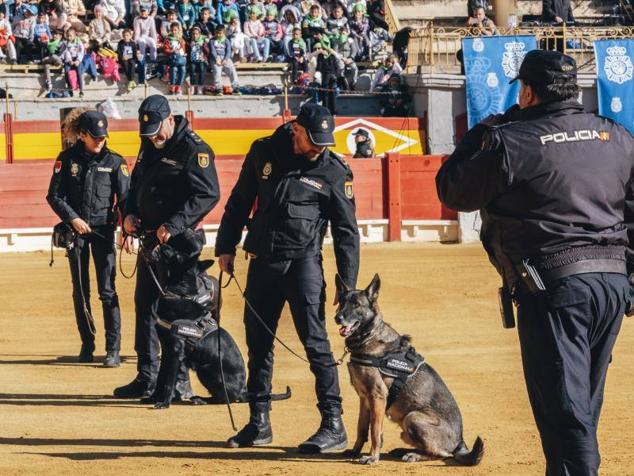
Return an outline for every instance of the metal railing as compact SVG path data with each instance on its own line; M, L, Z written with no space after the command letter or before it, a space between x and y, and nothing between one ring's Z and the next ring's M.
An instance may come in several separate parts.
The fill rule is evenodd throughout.
M522 26L513 28L496 28L496 35L504 36L519 35L533 35L537 37L538 48L548 50L558 50L575 58L577 62L579 70L589 72L594 71L594 60L593 41L601 39L633 38L634 34L634 27L581 27ZM487 35L480 28L458 27L437 27L431 23L425 27L415 30L410 35L408 46L408 72L422 71L455 73L460 70L460 62L457 56L462 47L462 39L470 37L483 37Z

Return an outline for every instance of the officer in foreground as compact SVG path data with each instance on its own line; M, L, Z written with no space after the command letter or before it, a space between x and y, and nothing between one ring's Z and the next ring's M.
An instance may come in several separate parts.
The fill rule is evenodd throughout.
M274 333L284 304L288 301L296 330L303 344L315 378L318 407L322 416L321 425L316 433L299 446L300 451L308 453L335 451L346 447L347 439L341 416L341 401L337 370L325 327L325 285L322 266L321 246L329 221L331 226L338 272L346 284L352 288L356 285L359 261L359 237L356 223L351 171L344 161L326 148L334 144L334 120L326 108L309 103L302 108L296 120L279 127L272 136L255 141L245 159L237 182L227 203L218 233L215 250L222 271L232 272L236 249L245 226L249 222L249 230L243 247L250 257L245 297ZM249 307L245 306L244 317L247 345L249 350L247 387L250 395L250 422L227 442L232 447L264 445L273 441L269 417L274 339L262 326ZM257 207L250 221L249 216L257 198Z
M603 397L607 369L624 314L630 305L626 257L631 255L627 227L632 219L632 180L634 164L634 138L621 126L606 118L584 112L577 99L576 63L570 56L548 51L531 51L526 55L516 79L520 80L519 106L514 106L503 115L489 118L471 129L439 171L436 179L439 198L446 206L463 211L482 210L481 238L491 261L504 280L501 296L508 327L513 326L511 296L518 309L518 328L526 385L545 454L547 475L597 475L600 462L597 438L597 428Z
M123 208L127 198L129 186L129 172L125 160L106 146L108 120L102 113L95 111L86 111L77 118L78 139L74 145L60 153L55 163L47 197L48 203L61 220L70 225L78 236L75 240L74 247L68 254L73 288L73 300L76 320L82 343L78 362L94 362L95 337L91 329L89 267L89 256L91 252L95 267L99 297L102 303L106 337L106 356L103 363L104 367L118 367L120 363L120 310L118 297L115 289L116 259L114 236L117 221L115 211ZM132 245L131 240L125 240L124 249L129 252Z
M127 233L144 236L143 249L150 250L189 229L194 230L218 202L220 195L213 151L198 135L190 130L188 120L180 115L173 116L167 99L160 95L152 95L145 99L139 109L140 135L142 139L141 149L133 172L129 199L125 211L124 228ZM151 309L159 296L159 290L150 273L147 263L140 254L137 262L138 266L135 296L136 327L135 332L135 348L138 358L136 378L129 384L115 389L114 396L122 398L151 397L154 392L159 369L159 341ZM187 371L183 364L179 377L176 399L186 400L192 396ZM198 230L199 239L204 243L204 232Z

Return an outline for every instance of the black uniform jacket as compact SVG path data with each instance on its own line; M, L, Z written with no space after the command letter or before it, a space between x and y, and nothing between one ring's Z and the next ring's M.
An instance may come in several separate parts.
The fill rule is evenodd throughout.
M372 158L374 154L371 141L367 140L356 144L356 150L353 158Z
M439 171L436 180L438 194L442 202L451 208L463 211L482 209L482 241L499 271L508 274L504 261L518 264L524 257L537 260L577 251L579 255L566 258L571 262L587 258L610 258L625 259L625 248L629 243L627 230L634 218L632 180L634 168L634 139L628 131L611 120L585 112L575 100L543 104L521 110L516 105L500 117L483 121L498 125L480 124L471 129Z
M352 173L346 164L338 156L326 149L314 163L293 154L291 123L277 129L272 136L255 141L245 159L237 182L227 203L216 241L216 255L234 254L244 227L248 222L248 232L244 245L245 250L259 257L267 257L273 261L319 255L328 223L330 220L338 272L346 284L352 287L356 285L359 262L359 237L355 214L355 204L352 187ZM255 203L256 209L252 218L247 220Z
M141 221L141 228L146 231L154 231L164 224L173 237L188 228L194 228L213 208L220 198L220 193L213 151L196 133L189 130L187 120L182 116L175 116L175 132L163 149L156 149L149 140L144 139L132 176L130 194L125 215L136 215Z
M116 205L122 211L127 200L130 179L128 168L124 159L104 146L98 155L91 154L86 151L83 142L79 140L76 144L66 150L62 151L55 162L53 174L51 178L47 198L49 204L62 221L67 222L79 217L91 226L116 225L116 218L114 212L116 196Z

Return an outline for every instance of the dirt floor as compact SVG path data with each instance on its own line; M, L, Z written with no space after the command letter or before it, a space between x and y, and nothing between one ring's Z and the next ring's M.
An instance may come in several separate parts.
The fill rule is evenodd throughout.
M74 364L80 346L71 307L71 291L68 265L60 254L54 267L49 269L47 253L1 255L0 291L3 304L0 320L0 475L112 474L147 475L208 474L290 474L331 475L357 474L538 475L544 472L540 445L529 408L521 371L516 331L502 329L497 307L498 278L479 246L387 244L363 246L359 284L364 287L378 271L383 282L380 301L386 320L401 332L413 335L416 348L441 375L459 403L464 420L465 440L471 445L477 434L484 438L486 454L479 468L460 468L436 462L406 464L384 458L377 467L365 467L337 455L307 458L294 452L294 447L316 429L319 419L313 391L314 383L307 366L278 346L273 389L280 392L289 384L294 392L291 400L275 403L272 414L274 444L258 449L226 449L223 442L233 433L225 406L192 407L179 405L159 412L131 401L118 401L110 397L114 388L134 378L136 361L133 349L133 283L118 276L118 290L123 309L123 365L118 369L100 368L104 345L101 314L95 311L99 328L97 364ZM634 406L634 327L625 321L609 374L600 432L603 461L601 475L634 475L634 418L629 410ZM223 325L231 332L246 356L239 295L233 285L224 295ZM346 423L351 446L354 437L358 404L345 367L340 367ZM294 348L301 349L286 310L278 334ZM332 317L335 309L328 304L328 325L336 357L340 356L344 347ZM401 445L398 427L386 421L384 453ZM330 301L334 284L334 260L329 248L325 262ZM239 427L249 417L246 404L233 406ZM244 281L246 265L241 259L236 274ZM123 267L130 272L133 259L125 258ZM101 309L95 295L92 309Z

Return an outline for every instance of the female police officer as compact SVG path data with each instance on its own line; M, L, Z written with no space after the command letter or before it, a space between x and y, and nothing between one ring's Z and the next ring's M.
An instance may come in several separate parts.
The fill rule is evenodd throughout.
M99 297L102 303L106 335L106 352L104 367L118 367L120 363L120 312L118 299L115 289L115 258L114 235L116 224L115 206L121 210L125 202L129 186L129 172L125 160L106 146L108 119L98 111L86 111L77 119L78 141L60 154L55 163L47 197L47 201L62 221L70 225L77 234L73 249L68 253L73 287L73 298L76 320L82 342L79 362L92 362L95 346L92 319L90 314L89 253L91 249L96 271ZM132 240L125 240L124 249L130 250Z

